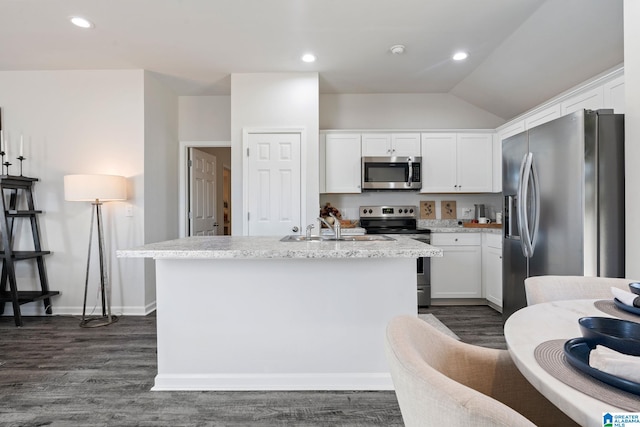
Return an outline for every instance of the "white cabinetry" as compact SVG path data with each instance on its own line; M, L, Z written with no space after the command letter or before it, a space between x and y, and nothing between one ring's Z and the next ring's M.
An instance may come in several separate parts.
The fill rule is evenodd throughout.
M578 94L561 102L560 104L561 112L563 116L582 109L589 109L596 110L604 107L604 90L602 85Z
M625 112L625 95L624 90L625 86L624 81L624 76L621 76L604 84L603 88L604 90L604 108L613 108L615 113L624 114Z
M326 134L323 148L320 156L324 150L324 193L361 193L361 139L360 134L350 134Z
M550 121L560 117L561 115L561 108L559 104L554 104L538 111L525 118L525 128L530 129L534 127Z
M502 234L496 234L482 233L482 282L485 298L497 308L502 308Z
M444 253L442 258L431 258L431 294L433 299L444 298L482 298L481 267L481 233L433 233L431 244L442 249Z
M422 193L441 193L462 192L466 193L483 192L491 192L493 180L493 135L488 133L422 133L422 156L423 160L422 173Z
M421 150L420 133L367 133L362 135L362 156L421 156Z
M456 133L429 133L422 135L422 184L421 193L428 193L451 192L457 191L456 174L457 167L456 142Z

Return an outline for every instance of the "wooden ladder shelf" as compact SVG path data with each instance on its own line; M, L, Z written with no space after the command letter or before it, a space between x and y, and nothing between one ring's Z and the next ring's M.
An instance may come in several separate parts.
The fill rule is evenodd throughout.
M23 326L20 305L31 302L42 300L47 314L52 314L51 297L60 293L56 291L50 291L45 266L44 256L50 254L50 251L42 250L37 216L41 211L35 210L32 190L33 184L39 179L20 176L1 175L0 180L0 189L2 205L0 209L0 229L2 244L2 250L0 254L2 261L2 269L0 281L0 314L4 313L5 303L12 302L15 326ZM39 275L40 290L32 291L19 291L16 281L15 269L16 261L35 258ZM14 221L21 218L28 218L30 222L34 246L34 251L14 251L13 246ZM19 195L26 197L26 210L18 210Z

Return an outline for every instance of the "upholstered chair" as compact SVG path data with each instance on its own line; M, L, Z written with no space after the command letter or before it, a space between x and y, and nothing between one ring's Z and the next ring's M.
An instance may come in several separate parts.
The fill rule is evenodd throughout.
M529 305L552 301L578 299L613 299L610 287L616 287L629 292L628 283L636 281L631 279L597 277L575 276L561 276L548 275L544 276L536 276L525 279L525 289L528 306Z
M392 319L387 328L385 348L397 397L404 422L407 427L439 426L462 427L502 426L506 427L533 426L569 426L577 425L532 387L520 373L512 361L508 351L479 347L461 342L442 333L425 322L413 316L400 316Z

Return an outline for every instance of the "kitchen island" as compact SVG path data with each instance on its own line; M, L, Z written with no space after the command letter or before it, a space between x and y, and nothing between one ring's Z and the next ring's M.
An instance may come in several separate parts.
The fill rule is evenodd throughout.
M186 238L151 244L136 248L116 251L119 258L139 257L156 259L157 333L158 371L153 390L387 390L393 388L383 349L384 330L391 317L404 314L417 315L416 257L442 256L442 250L406 237L388 241L357 242L339 241L282 242L277 237L246 237L213 236Z

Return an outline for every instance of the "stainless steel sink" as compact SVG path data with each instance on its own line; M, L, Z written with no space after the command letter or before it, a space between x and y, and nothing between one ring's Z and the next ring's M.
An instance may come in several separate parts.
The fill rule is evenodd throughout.
M281 239L282 242L309 242L313 241L318 242L325 240L322 236L312 236L308 237L303 235L288 235Z
M353 235L341 236L340 240L332 236L312 236L308 237L303 235L288 235L281 239L282 242L308 242L347 241L391 241L396 240L385 235Z
M389 237L385 235L348 235L346 236L342 236L337 240L345 241L392 241L396 239ZM336 240L334 237L328 237L328 240Z

